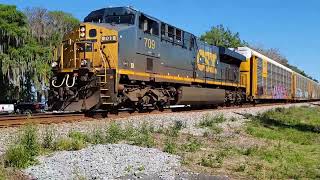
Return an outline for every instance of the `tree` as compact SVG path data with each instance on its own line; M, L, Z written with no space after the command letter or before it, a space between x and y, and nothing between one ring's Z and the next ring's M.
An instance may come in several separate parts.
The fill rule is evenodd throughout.
M201 40L202 40L212 45L226 47L230 48L230 47L234 48L242 46L246 46L247 44L246 42L241 40L238 32L235 33L233 32L228 28L226 28L222 25L219 25L212 27L210 31L208 31L204 34L201 36Z
M55 45L60 42L64 34L69 31L79 23L79 21L71 15L69 14L58 11L49 12L45 9L39 8L33 8L25 10L26 16L14 6L0 4L0 85L0 101L6 101L12 99L18 99L26 101L32 100L32 92L34 88L38 91L41 91L43 86L48 85L49 76L51 71L50 63L52 59L52 51Z
M62 41L63 35L72 30L78 25L79 25L80 21L71 15L71 14L60 11L49 11L43 8L27 8L25 11L28 21L30 31L33 37L37 39L39 43L46 45L52 46L56 45Z

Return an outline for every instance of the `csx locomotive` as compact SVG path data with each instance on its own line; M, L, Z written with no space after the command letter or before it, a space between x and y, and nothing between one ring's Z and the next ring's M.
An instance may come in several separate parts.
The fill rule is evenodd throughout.
M318 99L320 95L319 85L276 62L246 47L233 49L213 46L198 39L195 35L145 14L129 7L116 7L114 8L105 8L91 12L78 27L66 35L60 47L56 49L55 55L56 61L52 63L54 75L51 82L51 90L49 102L52 110L78 111L113 110L121 108L128 108L139 111L150 108L162 110L167 105L190 105L194 106L228 104L240 104L247 101L268 100L299 100Z

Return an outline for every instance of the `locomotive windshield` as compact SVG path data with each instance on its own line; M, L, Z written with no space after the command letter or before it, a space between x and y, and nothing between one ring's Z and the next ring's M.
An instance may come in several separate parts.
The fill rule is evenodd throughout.
M130 15L111 15L105 16L104 22L107 23L113 24L111 23L119 24L134 24L134 15L132 14L128 14Z
M91 12L85 19L84 22L104 23L117 24L124 24L133 25L135 21L135 13L127 9L123 8L105 8L107 9L103 9Z

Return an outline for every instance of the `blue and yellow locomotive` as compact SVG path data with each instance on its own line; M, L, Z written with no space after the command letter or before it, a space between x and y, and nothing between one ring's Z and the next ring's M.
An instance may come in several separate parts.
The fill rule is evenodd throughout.
M53 110L62 110L75 111L122 108L120 107L142 110L150 107L160 109L168 105L205 105L229 103L241 103L246 99L245 86L240 83L240 63L246 59L243 55L231 50L210 45L201 41L194 35L129 7L117 7L115 8L106 8L91 12L80 26L65 36L61 46L57 48L55 54L56 60L53 64L54 76L51 83L51 95L49 101Z
M105 8L91 12L79 26L65 36L61 46L57 48L55 53L56 61L52 63L54 74L51 83L51 93L49 101L52 110L79 111L110 110L122 108L129 108L140 111L149 108L162 110L165 106L174 105L191 105L195 106L227 104L239 104L250 101L291 100L301 100L320 99L320 86L315 82L301 75L263 55L247 47L242 47L231 49L213 46L199 40L195 35L145 14L129 7L118 7L114 8Z

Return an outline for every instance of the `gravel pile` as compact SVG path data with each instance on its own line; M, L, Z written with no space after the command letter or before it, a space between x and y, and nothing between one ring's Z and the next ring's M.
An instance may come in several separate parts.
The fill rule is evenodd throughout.
M80 179L85 177L87 179L115 179L127 176L146 176L164 179L174 179L177 170L180 166L179 157L162 152L160 150L148 148L144 148L123 144L115 144L113 145L99 145L93 146L77 151L68 151L58 152L49 157L44 156L39 158L40 164L29 168L23 171L33 177L39 179L49 179L54 180L67 179Z

